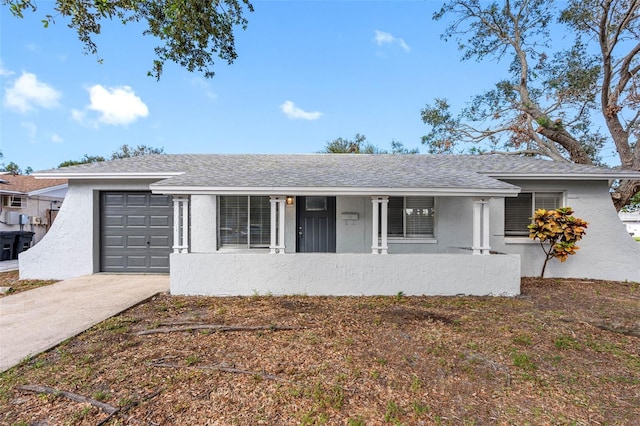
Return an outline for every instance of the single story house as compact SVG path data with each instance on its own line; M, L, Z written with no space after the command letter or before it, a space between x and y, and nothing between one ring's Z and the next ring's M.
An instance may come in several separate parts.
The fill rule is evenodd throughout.
M68 185L66 179L53 178L47 179L37 179L30 175L17 175L8 172L0 174L0 231L27 231L34 232L33 243L40 241L50 228L61 206L66 194Z
M636 211L634 212L619 212L620 219L625 226L627 231L631 236L636 237L640 237L640 211Z
M302 154L296 155L169 155L159 154L38 172L36 177L69 179L69 192L53 229L40 244L20 255L20 278L65 278L101 272L144 273L156 272L169 273L171 293L197 295L305 294L310 295L420 295L519 295L521 276L539 276L544 256L538 242L528 239L527 226L535 209L571 206L590 226L577 255L562 263L555 261L548 266L546 276L640 281L640 246L629 236L616 213L608 192L613 179L628 178L640 179L640 173L515 156Z

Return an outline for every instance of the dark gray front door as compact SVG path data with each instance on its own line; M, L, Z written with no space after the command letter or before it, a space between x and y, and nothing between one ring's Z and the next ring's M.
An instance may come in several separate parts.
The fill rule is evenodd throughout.
M169 255L172 251L173 239L173 209L171 196L156 194L149 192L102 192L100 196L100 271L105 272L169 272Z
M297 248L298 252L336 252L336 197L322 197L310 196L308 197L297 197L297 225L298 229Z

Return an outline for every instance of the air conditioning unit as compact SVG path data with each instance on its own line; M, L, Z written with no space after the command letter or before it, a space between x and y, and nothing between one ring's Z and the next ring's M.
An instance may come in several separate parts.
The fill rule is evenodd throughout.
M7 195L3 197L3 207L16 208L23 208L27 206L27 199L25 196Z
M4 223L8 225L19 225L20 223L21 217L20 213L12 211L5 211L4 218Z
M30 223L34 225L41 225L43 224L43 220L41 217L35 216L30 216Z

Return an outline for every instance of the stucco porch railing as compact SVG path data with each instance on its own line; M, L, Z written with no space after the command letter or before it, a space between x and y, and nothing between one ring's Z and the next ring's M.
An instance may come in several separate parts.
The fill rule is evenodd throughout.
M278 295L395 295L401 292L406 295L479 295L514 296L520 294L520 255L494 255L476 256L469 254L402 254L390 255L314 253L277 256L260 253L246 253L171 253L171 294L226 296L265 294Z

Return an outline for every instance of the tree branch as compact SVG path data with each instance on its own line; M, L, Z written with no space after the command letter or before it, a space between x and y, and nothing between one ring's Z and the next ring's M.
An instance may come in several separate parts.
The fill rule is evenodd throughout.
M494 150L480 153L480 155L504 155L509 156L530 155L534 155L547 156L546 153L540 150L526 149L527 150L509 151L500 151Z
M87 403L99 409L108 414L116 414L120 409L109 404L71 392L59 390L47 386L35 385L20 385L15 388L22 391L23 391L41 394L47 394L63 396L74 401L82 403Z
M194 366L183 366L173 363L152 362L147 365L152 367L167 368L180 368L204 370L210 370L219 371L238 374L242 374L261 377L270 380L289 382L286 379L270 374L262 372L256 372L235 368L235 366L229 366L223 363L214 365Z

